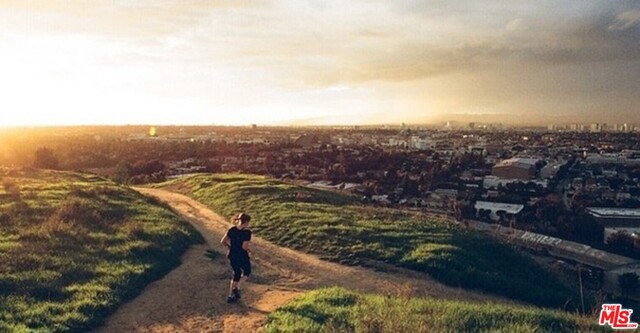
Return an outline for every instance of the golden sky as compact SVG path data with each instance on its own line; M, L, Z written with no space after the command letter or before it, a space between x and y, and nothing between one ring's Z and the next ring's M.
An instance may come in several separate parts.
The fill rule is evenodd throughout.
M381 0L327 1L158 0L58 1L0 0L0 126L64 124L319 124L411 123L446 120L542 123L583 121L616 122L640 122L640 1L469 1L387 1Z

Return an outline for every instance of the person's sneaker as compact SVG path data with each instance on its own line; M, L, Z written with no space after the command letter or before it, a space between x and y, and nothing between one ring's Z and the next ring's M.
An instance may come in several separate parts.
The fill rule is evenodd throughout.
M235 295L231 295L233 296L228 296L227 301L227 303L233 303L238 300L237 299L235 296Z
M235 298L237 300L241 299L241 295L239 290L238 288L234 288L232 291Z

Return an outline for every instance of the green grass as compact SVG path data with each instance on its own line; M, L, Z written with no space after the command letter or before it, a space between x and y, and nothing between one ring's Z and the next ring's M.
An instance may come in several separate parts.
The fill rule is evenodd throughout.
M481 332L504 333L548 333L607 332L611 331L597 326L596 317L584 317L563 312L529 307L489 303L483 304L472 304L464 302L429 299L413 299L409 297L388 297L376 295L365 295L338 288L330 288L310 292L269 314L266 327L266 333L304 332L309 333L339 332L344 333L430 333L461 332L470 333Z
M355 197L339 193L312 189L291 185L260 176L229 174L209 174L177 179L160 185L185 193L202 202L223 215L229 216L240 211L245 211L253 216L252 227L256 234L277 244L315 254L326 259L348 264L367 265L376 260L426 273L445 284L483 291L542 306L572 309L577 307L577 294L559 282L553 275L513 248L477 232L463 228L455 224L417 213L394 209L377 208L360 205Z
M93 175L27 169L23 170L0 170L0 332L80 332L96 326L119 305L139 293L146 284L159 278L178 265L181 254L192 244L202 241L201 236L171 211L154 200L143 196L134 191Z

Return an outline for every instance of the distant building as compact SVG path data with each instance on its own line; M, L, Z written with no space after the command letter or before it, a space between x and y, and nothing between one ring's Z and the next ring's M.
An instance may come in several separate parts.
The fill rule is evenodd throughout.
M554 177L560 169L560 167L564 164L558 163L550 163L543 167L540 171L540 178L545 179L550 179Z
M407 141L407 140L395 138L390 138L389 141L388 145L392 147L398 147L407 148L409 145Z
M487 176L483 178L482 187L486 189L496 189L502 186L506 186L512 183L527 183L531 182L537 185L541 186L545 188L549 185L547 180L534 180L507 178L502 178L494 176Z
M421 138L418 136L411 136L409 144L409 148L419 150L425 150L434 149L436 145L434 141L430 139L426 138ZM390 144L391 146L391 141Z
M347 183L331 184L331 182L327 181L319 181L306 185L311 188L314 188L326 190L352 190L356 189L361 188L361 185L356 183Z
M502 211L509 215L514 216L520 213L523 209L525 205L517 204L513 204L493 202L481 201L477 201L474 207L478 213L482 210L489 210L490 214L489 216L492 220L497 221L501 218L496 212Z
M497 177L509 179L518 179L527 180L531 179L535 176L536 168L536 164L540 160L528 158L513 158L511 159L504 160L496 164L492 169L492 175Z
M388 195L373 195L371 198L372 201L375 202L383 204L389 204L392 202L388 199Z
M459 193L458 194L458 190L452 189L436 189L433 193L443 198L454 199L454 201L457 197Z
M490 155L494 155L501 154L507 151L505 148L504 144L493 143L491 144L486 144L484 148L485 148L486 153Z
M610 208L590 207L585 210L596 219L596 221L604 226L604 239L606 243L609 236L619 231L623 231L632 235L636 234L640 236L640 209L618 208Z
M621 154L615 154L609 153L611 154L590 154L586 159L587 163L592 164L614 164L635 165L640 165L640 159L638 159L636 155L625 156Z
M469 149L470 153L476 155L484 156L486 151L485 148L486 147L476 146L470 146Z

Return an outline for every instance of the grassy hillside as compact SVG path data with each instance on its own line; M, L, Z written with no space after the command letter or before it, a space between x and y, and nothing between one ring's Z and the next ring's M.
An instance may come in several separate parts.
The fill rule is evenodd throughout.
M268 317L266 333L302 332L311 333L338 332L359 332L396 333L400 332L427 333L463 332L470 333L480 332L505 333L550 333L603 332L611 331L597 326L595 317L582 317L564 312L547 310L530 307L521 307L493 304L477 304L429 299L418 299L364 295L337 288L332 288L310 292L273 312Z
M80 332L96 325L119 304L138 293L144 285L160 277L178 264L180 255L193 243L201 241L200 236L168 209L130 189L120 187L109 181L95 176L72 173L30 170L21 171L0 169L0 282L0 332Z
M572 308L577 305L576 294L558 282L556 278L529 259L512 248L486 236L443 220L436 220L423 214L391 209L376 208L359 205L357 198L342 194L299 187L263 177L262 176L234 175L197 175L171 181L162 185L189 195L227 216L240 211L245 211L254 216L253 229L255 233L277 244L313 253L327 259L350 264L362 264L372 260L381 261L427 273L445 284L484 291L543 306Z

